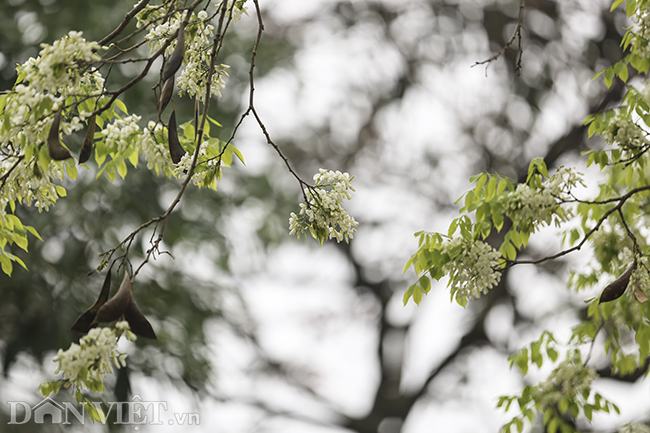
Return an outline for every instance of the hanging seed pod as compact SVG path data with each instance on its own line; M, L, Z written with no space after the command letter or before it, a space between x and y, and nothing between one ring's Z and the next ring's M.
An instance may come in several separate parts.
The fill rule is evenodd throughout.
M62 112L62 108L57 111L55 115L54 120L50 129L48 137L48 146L50 155L52 159L58 161L67 159L72 157L70 153L66 148L62 146L59 139L59 135L60 121Z
M603 291L599 300L599 303L609 302L618 298L624 293L628 285L632 272L634 268L634 263L628 267L628 268L621 276L607 286Z
M110 300L106 301L99 307L90 327L100 323L111 322L119 320L122 318L128 322L132 332L136 335L147 338L156 339L155 333L150 323L139 309L133 296L131 280L129 275L126 272L123 281L117 292Z
M168 135L169 147L170 155L174 164L178 164L186 153L181 145L178 136L176 120L175 109L170 116L168 128Z
M98 297L94 304L90 308L80 315L71 328L71 330L86 333L95 325L93 322L100 308L105 304L108 299L110 290L111 280L111 271L109 270L104 281L102 288Z
M79 164L85 163L89 160L92 150L95 130L96 124L96 115L94 115L89 119L88 129L81 148L79 158Z
M177 45L172 55L167 62L163 74L163 82L166 82L170 77L174 76L180 67L184 56L184 47L185 43L184 30L184 22L181 23L178 29Z
M158 111L160 115L169 103L171 99L174 87L174 76L172 75L164 84L162 89L158 106Z
M138 307L133 296L124 315L125 318L129 324L131 330L135 335L151 339L157 340L156 335L150 323Z
M93 322L98 323L111 322L117 320L124 315L132 298L132 287L129 275L126 272L123 281L120 287L114 296L100 307Z

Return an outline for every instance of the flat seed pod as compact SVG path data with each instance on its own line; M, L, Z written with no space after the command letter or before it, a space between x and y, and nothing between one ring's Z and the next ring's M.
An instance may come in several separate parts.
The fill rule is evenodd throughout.
M79 158L79 164L87 162L89 160L92 150L95 130L96 122L96 115L94 115L89 119L88 129L81 148Z
M599 303L609 302L618 298L624 293L628 285L632 272L634 268L634 263L628 267L628 268L621 276L607 286L603 291L599 300Z
M184 56L184 47L185 43L184 30L184 24L182 21L178 30L177 44L175 49L172 55L167 62L163 74L163 82L166 82L170 77L174 76L180 67Z
M62 112L62 108L57 111L55 115L54 120L50 129L48 137L48 146L50 155L52 159L58 161L67 159L73 157L70 153L66 148L61 145L59 138L59 133L60 121Z
M175 111L172 111L169 122L168 129L168 133L169 149L171 158L174 164L178 164L186 153L181 145L178 137L177 126L176 120Z
M132 287L129 275L126 272L123 281L120 287L114 296L106 302L99 309L93 323L100 323L111 322L117 320L124 315L133 297L132 294Z
M89 309L82 313L72 326L70 330L86 333L95 325L93 322L100 308L105 304L108 299L110 290L111 280L111 272L109 270L105 278L102 288L98 297L94 304Z
M162 89L158 106L158 111L160 115L169 103L171 99L174 87L174 76L172 76L166 80L164 84Z
M124 316L128 323L129 323L130 329L135 335L151 339L157 340L156 335L150 323L138 307L133 297L132 297Z

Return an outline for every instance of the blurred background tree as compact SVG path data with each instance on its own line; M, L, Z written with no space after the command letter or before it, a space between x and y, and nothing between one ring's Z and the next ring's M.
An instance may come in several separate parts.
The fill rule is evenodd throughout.
M191 190L171 219L164 243L175 259L163 255L141 272L137 286L140 305L155 327L160 343L138 341L138 349L129 348L129 366L115 377L114 397L127 401L134 392L147 400L174 399L202 415L197 431L210 431L215 425L226 431L350 431L363 432L494 431L508 418L495 409L497 395L514 392L523 380L508 368L505 358L545 329L567 329L584 315L583 298L565 292L567 262L551 263L543 267L508 270L497 289L464 310L450 303L443 287L435 287L419 308L401 306L401 298L414 276L400 272L416 245L411 233L419 229L444 230L457 211L453 201L467 188L467 177L481 170L523 179L531 157L543 156L549 167L571 162L587 147L582 118L621 100L622 85L607 89L591 76L621 58L620 41L626 23L624 14L610 13L607 0L526 0L523 25L521 69L516 69L520 52L515 44L496 62L472 67L501 49L516 29L519 0L262 1L266 30L258 56L257 107L270 133L305 179L322 167L352 173L357 191L349 210L361 224L353 243L320 247L287 238L287 219L301 197L297 187L251 121L236 138L248 164L226 171L218 192ZM79 337L68 330L77 315L90 305L101 285L101 276L86 274L97 266L97 254L116 245L125 234L167 207L179 185L144 170L132 170L125 180L111 184L88 172L47 215L21 208L19 215L36 227L46 242L34 242L23 257L30 271L17 269L12 277L0 276L0 343L3 371L0 400L38 402L34 387L52 374L54 351ZM51 42L71 29L82 30L87 39L100 39L118 24L131 2L9 1L0 4L0 84L4 90L14 84L14 65L38 54L40 42ZM229 84L214 112L227 138L246 101L247 63L256 27L252 15L239 25L223 62L231 65ZM640 373L616 380L620 388L601 380L615 402L638 393ZM136 112L154 112L153 94L145 83L127 94L127 104ZM647 420L647 404L631 403L622 417ZM528 247L539 252L550 251L559 244L549 229L547 238ZM603 432L620 421L606 419L596 426ZM15 431L34 431L34 424L8 425ZM118 71L125 79L136 72L125 66ZM141 252L147 249L148 235L139 238Z

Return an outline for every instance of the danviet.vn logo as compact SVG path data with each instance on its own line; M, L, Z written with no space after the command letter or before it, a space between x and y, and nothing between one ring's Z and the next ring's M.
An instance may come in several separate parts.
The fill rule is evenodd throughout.
M169 413L167 401L143 401L137 393L130 402L92 402L96 409L103 411L107 419L111 413L115 414L115 424L134 425L160 425L164 424L177 425L200 425L200 417L198 413ZM28 403L21 401L10 401L6 403L10 406L9 420L8 424L25 424L29 423L42 424L48 423L66 425L75 422L85 424L86 419L91 420L84 407L71 402L57 402L49 397L47 397L31 407Z

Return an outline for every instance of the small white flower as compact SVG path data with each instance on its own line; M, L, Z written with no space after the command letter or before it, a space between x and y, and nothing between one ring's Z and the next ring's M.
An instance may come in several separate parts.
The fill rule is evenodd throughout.
M485 242L460 238L455 238L443 245L442 252L451 256L456 254L444 268L445 272L450 275L449 283L452 293L463 306L467 300L476 299L499 283L501 275L499 271L499 261L501 254Z
M335 172L322 169L314 176L315 186L304 190L308 200L308 204L300 203L300 214L291 213L289 223L290 235L295 235L299 238L308 232L321 243L326 239L336 239L338 243L344 240L348 242L352 239L358 223L342 207L343 200L351 199L351 191L355 191L351 184L352 177L347 173Z
M124 366L125 354L120 354L117 349L118 334L130 332L128 323L123 321L116 324L116 329L108 328L94 328L81 338L79 344L73 343L67 351L59 350L53 361L59 363L55 374L62 373L64 379L68 380L78 389L93 389L93 382L103 382L105 375L113 373L113 364L117 367Z
M107 148L114 152L124 152L127 148L134 135L141 134L140 128L137 122L142 118L137 115L132 115L122 119L116 119L112 124L108 124L102 133L105 137L105 141Z

